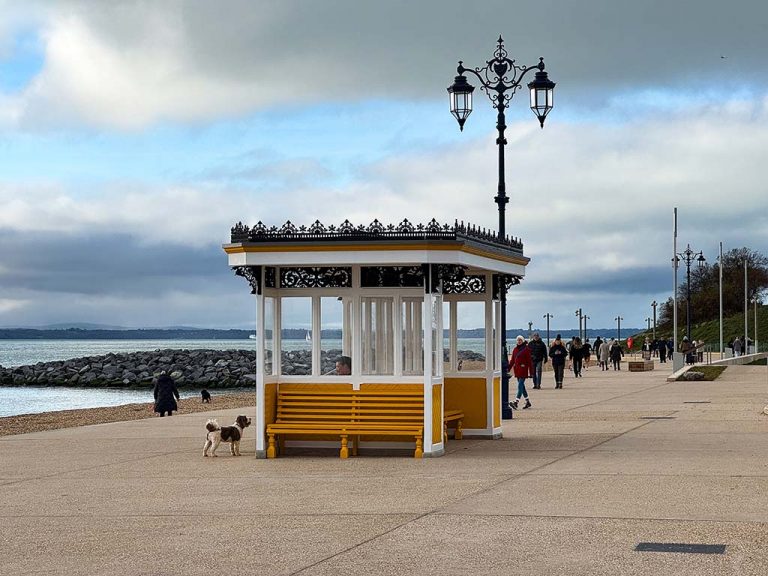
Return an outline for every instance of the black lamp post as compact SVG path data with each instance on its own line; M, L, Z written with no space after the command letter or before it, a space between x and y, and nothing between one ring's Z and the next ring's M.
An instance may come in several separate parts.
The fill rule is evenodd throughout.
M617 339L620 345L621 339L621 322L623 318L619 316L614 319L617 321Z
M465 68L460 60L454 84L448 88L450 100L450 110L457 120L462 131L465 122L472 110L472 94L475 88L467 80L465 73L473 74L480 83L480 89L486 93L491 101L493 108L497 109L498 151L498 193L494 200L498 206L499 217L498 236L501 241L505 241L505 207L509 200L506 194L505 175L504 148L507 143L504 133L506 129L505 112L517 90L522 86L523 78L532 70L537 70L534 79L527 84L530 91L530 107L538 119L542 128L547 115L553 107L553 90L556 84L549 80L542 57L537 65L529 67L517 65L514 60L510 59L504 47L501 35L492 59L486 62L486 66L472 69ZM512 419L512 410L509 406L509 376L507 372L506 319L506 281L500 283L502 350L502 419Z
M581 307L579 309L575 311L575 315L579 318L579 324L578 333L579 339L582 339L582 320L583 316Z
M658 303L654 300L651 304L651 306L653 309L653 340L656 340L656 311Z
M532 331L532 327L533 323L534 322L530 321L528 323L529 329L528 327L529 337Z
M589 316L585 315L583 317L583 322L584 340L585 342L588 338L587 327L587 322L590 318Z
M553 314L547 313L542 317L546 319L547 341L547 345L550 346L550 319L553 318Z
M649 317L646 318L647 324L647 332L651 332L651 318Z
M706 260L702 252L694 252L688 243L685 251L676 255L676 263L681 260L685 263L687 271L687 286L686 309L686 335L689 342L691 341L691 312L690 308L691 292L691 265L695 260L700 268Z

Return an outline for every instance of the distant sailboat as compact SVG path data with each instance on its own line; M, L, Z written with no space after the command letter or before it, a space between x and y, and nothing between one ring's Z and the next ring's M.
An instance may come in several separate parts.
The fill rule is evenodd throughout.
M305 335L305 341L309 343L313 342L312 341L311 335L309 331L307 331Z
M257 335L255 334L251 334L247 337L252 340L256 340L257 339Z

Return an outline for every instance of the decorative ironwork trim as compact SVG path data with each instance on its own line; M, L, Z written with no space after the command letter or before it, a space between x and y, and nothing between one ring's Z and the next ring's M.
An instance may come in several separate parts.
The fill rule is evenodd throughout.
M459 280L453 281L443 281L443 294L486 294L486 275L467 275Z
M391 266L387 267L369 266L363 266L361 269L361 288L387 288L391 287L404 288L420 288L424 286L425 272L423 266Z
M502 284L501 278L503 278L503 285L505 289L505 293L508 292L511 287L517 285L522 281L522 277L515 275L511 275L493 274L493 299L500 299L501 294L500 291Z
M285 267L280 269L280 288L324 288L328 287L337 288L352 288L352 267Z
M251 286L251 294L262 294L261 279L261 266L236 266L234 270L235 275L245 278Z

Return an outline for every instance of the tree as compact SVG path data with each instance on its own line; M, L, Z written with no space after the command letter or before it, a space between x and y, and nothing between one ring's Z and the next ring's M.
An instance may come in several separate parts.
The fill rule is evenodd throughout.
M756 300L761 303L768 287L768 257L745 247L731 250L723 254L722 262L710 264L706 262L702 267L691 268L691 324L719 318L719 266L723 266L723 312L725 316L742 313L744 302L744 261L747 261L747 289L748 301ZM681 282L678 286L678 322L683 326L686 322L686 309L687 285L685 276L686 268L681 266L682 276ZM673 317L673 299L671 298L660 305L659 326L671 328Z

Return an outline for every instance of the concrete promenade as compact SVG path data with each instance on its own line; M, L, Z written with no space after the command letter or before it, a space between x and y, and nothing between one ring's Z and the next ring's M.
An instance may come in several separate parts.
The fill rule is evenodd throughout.
M405 456L363 456L343 461L328 455L293 455L270 461L254 459L253 434L247 431L241 458L232 458L223 444L216 459L202 458L206 413L10 436L0 438L0 575L62 574L91 575L347 575L381 574L498 575L768 575L768 416L760 414L768 401L767 367L733 366L717 382L665 382L669 369L643 373L587 371L583 379L566 378L564 390L554 390L549 373L543 390L530 391L534 409L516 412L515 419L504 424L505 439L451 441L443 458L418 460ZM639 542L725 545L724 555L634 551ZM230 423L239 410L211 411L223 423Z

